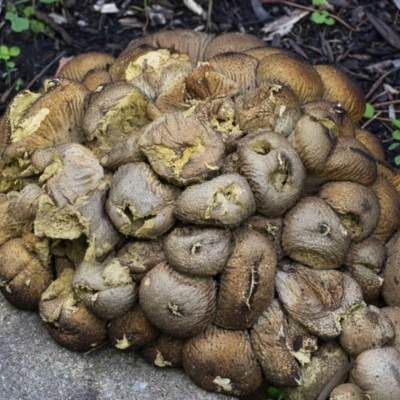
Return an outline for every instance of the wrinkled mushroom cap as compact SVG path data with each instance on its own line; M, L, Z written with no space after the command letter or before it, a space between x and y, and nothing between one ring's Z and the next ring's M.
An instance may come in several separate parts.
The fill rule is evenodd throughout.
M229 52L245 53L248 50L254 48L267 47L266 43L261 39L249 34L236 32L230 32L213 38L207 47L204 55L204 59L208 60L218 54Z
M209 277L197 277L185 275L173 270L165 261L150 270L143 279L140 286L139 297L140 305L146 318L156 327L163 332L175 337L183 338L193 336L202 331L211 323L214 317L216 304L216 294L214 281Z
M321 79L315 69L307 62L292 54L280 53L275 53L264 58L260 61L257 70L257 83L259 86L270 83L275 83L289 86L295 93L298 96L300 104L317 99L322 97L323 91L323 85Z
M324 89L323 94L323 98L340 104L344 107L354 121L360 120L364 116L366 102L363 94L359 86L352 80L347 77L342 71L335 67L330 65L316 65L315 68L322 81Z
M255 390L261 385L262 381L261 368L257 361L253 350L251 344L247 331L229 330L222 329L211 325L208 329L196 336L187 340L183 349L183 366L185 371L196 384L205 389L216 392L235 396L248 394Z
M387 400L392 400L397 398L400 391L400 354L394 347L384 347L375 349L368 350L360 354L355 361L355 366L351 372L351 378L362 390L364 396L368 396L372 399Z
M87 73L92 70L106 70L115 62L115 58L109 54L97 52L88 52L76 56L66 64L61 70L59 74L59 78L65 78L75 80L81 83Z

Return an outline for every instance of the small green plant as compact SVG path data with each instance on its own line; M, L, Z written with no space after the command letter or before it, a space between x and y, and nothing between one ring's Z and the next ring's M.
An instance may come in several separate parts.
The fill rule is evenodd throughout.
M5 65L5 72L2 73L1 77L6 80L8 86L11 87L11 81L13 73L17 71L16 64L12 59L20 54L20 48L15 46L9 47L5 45L0 45L0 59ZM20 79L16 84L16 87L18 84L18 91L20 87L22 82Z
M35 14L35 9L31 6L22 6L29 0L21 0L13 3L11 2L7 2L7 10L5 16L6 20L10 21L12 31L18 33L29 30L36 34L45 31L51 35L55 32L48 26L42 22L34 18ZM42 0L41 2L46 4L55 3L59 3L59 0Z
M335 24L335 20L331 17L330 18L329 13L326 8L327 5L326 0L312 0L312 4L319 9L317 10L319 11L314 11L311 15L311 19L314 23L319 24L327 24L325 25L331 26Z
M275 387L271 386L267 388L267 394L274 400L283 400L287 398L287 394L283 391Z
M392 132L393 143L388 147L388 150L391 151L397 149L400 145L400 120L399 120L395 118L391 118L391 122L395 128ZM375 113L375 108L369 103L367 103L364 115L364 117L369 119L373 117ZM394 157L394 163L398 166L400 166L400 154Z
M399 147L400 145L400 120L396 119L397 118L392 118L391 121L394 126L396 129L392 132L392 136L395 142L391 144L388 148L388 150L393 150ZM400 154L394 158L395 165L399 166L400 164Z
M364 117L369 119L373 117L375 113L375 110L373 106L369 103L368 104L367 102L366 107L364 114Z

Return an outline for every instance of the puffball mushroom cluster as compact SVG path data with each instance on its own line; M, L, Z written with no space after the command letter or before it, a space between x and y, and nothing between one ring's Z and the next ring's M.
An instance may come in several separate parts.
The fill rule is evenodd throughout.
M366 104L360 89L338 69L328 65L313 66L288 51L267 46L262 40L246 34L230 33L218 37L188 30L153 34L131 44L118 58L98 53L81 54L68 63L57 78L46 80L38 94L24 89L11 101L0 123L2 157L0 163L0 288L6 299L21 309L38 309L47 330L58 343L72 350L87 351L109 340L119 350L141 352L148 361L160 367L183 367L193 381L206 390L236 396L247 396L266 384L282 388L290 399L315 400L334 376L332 398L397 399L400 392L400 174L386 163L380 145L372 135L358 126ZM354 361L348 380L345 373Z

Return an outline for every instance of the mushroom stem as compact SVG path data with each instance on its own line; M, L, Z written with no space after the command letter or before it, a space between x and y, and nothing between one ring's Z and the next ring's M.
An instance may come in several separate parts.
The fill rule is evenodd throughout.
M349 363L338 370L331 379L326 385L321 392L317 399L318 400L327 400L330 394L334 388L338 385L341 380L350 370L354 365L354 361L350 361Z

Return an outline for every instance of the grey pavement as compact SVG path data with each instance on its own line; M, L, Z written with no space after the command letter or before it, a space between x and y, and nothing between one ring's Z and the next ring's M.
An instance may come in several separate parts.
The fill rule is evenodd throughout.
M48 334L37 313L18 310L8 303L0 293L0 400L101 400L105 399L122 400L167 400L232 400L236 398L210 393L199 388L180 369L163 369L154 367L145 362L139 355L132 353L122 353L110 345L86 355L69 351L59 346Z

